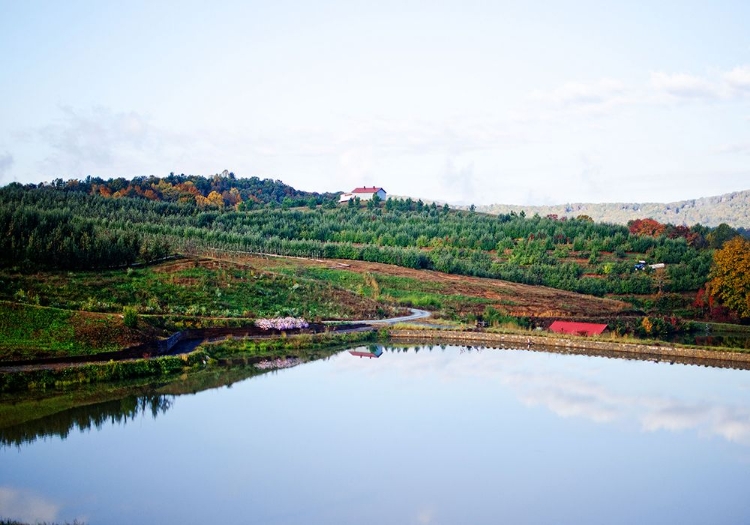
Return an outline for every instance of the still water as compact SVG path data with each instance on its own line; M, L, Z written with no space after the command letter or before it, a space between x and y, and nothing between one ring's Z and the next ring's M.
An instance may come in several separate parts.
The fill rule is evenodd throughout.
M91 524L171 523L366 524L586 524L618 523L743 524L750 522L750 371L510 350L473 349L450 347L386 349L379 358L368 359L343 352L326 359L245 379L232 385L187 395L128 398L62 414L9 430L0 449L0 517L37 521L83 520Z

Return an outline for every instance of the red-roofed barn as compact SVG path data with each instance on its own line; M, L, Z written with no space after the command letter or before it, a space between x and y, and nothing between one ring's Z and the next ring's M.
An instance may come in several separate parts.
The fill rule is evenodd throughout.
M602 324L579 322L558 321L553 322L549 329L552 332L586 336L599 335L603 333L607 328L607 324Z
M386 200L386 194L385 189L373 186L374 187L360 187L356 188L349 193L342 194L339 202L346 202L358 196L362 200L371 200L376 194L382 202Z

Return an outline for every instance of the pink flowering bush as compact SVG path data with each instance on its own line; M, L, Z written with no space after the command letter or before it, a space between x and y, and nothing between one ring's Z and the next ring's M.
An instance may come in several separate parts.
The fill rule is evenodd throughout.
M303 329L309 326L308 322L302 318L286 317L285 318L257 319L254 324L259 328L263 330L275 329L280 330Z

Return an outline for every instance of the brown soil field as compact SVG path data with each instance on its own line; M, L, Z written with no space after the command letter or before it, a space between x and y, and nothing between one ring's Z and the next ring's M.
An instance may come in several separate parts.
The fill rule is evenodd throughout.
M363 274L385 275L408 278L439 285L446 295L459 295L482 298L493 302L502 310L516 316L541 317L590 318L613 317L632 314L632 306L621 301L591 296L540 286L534 286L493 279L464 276L425 270L417 270L379 263L347 260L327 260L279 257L261 257L232 255L231 260L240 260L255 267L273 270L274 267L307 266L336 269Z

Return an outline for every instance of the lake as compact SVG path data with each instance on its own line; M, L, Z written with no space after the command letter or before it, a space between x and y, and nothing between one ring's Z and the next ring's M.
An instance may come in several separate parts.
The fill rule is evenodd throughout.
M180 395L146 392L67 411L3 431L4 444L0 450L0 517L37 521L84 521L91 524L171 523L356 524L614 524L741 524L750 523L750 371L526 351L437 346L384 349L379 358L358 357L345 350L326 359L246 378L238 377L232 385Z

